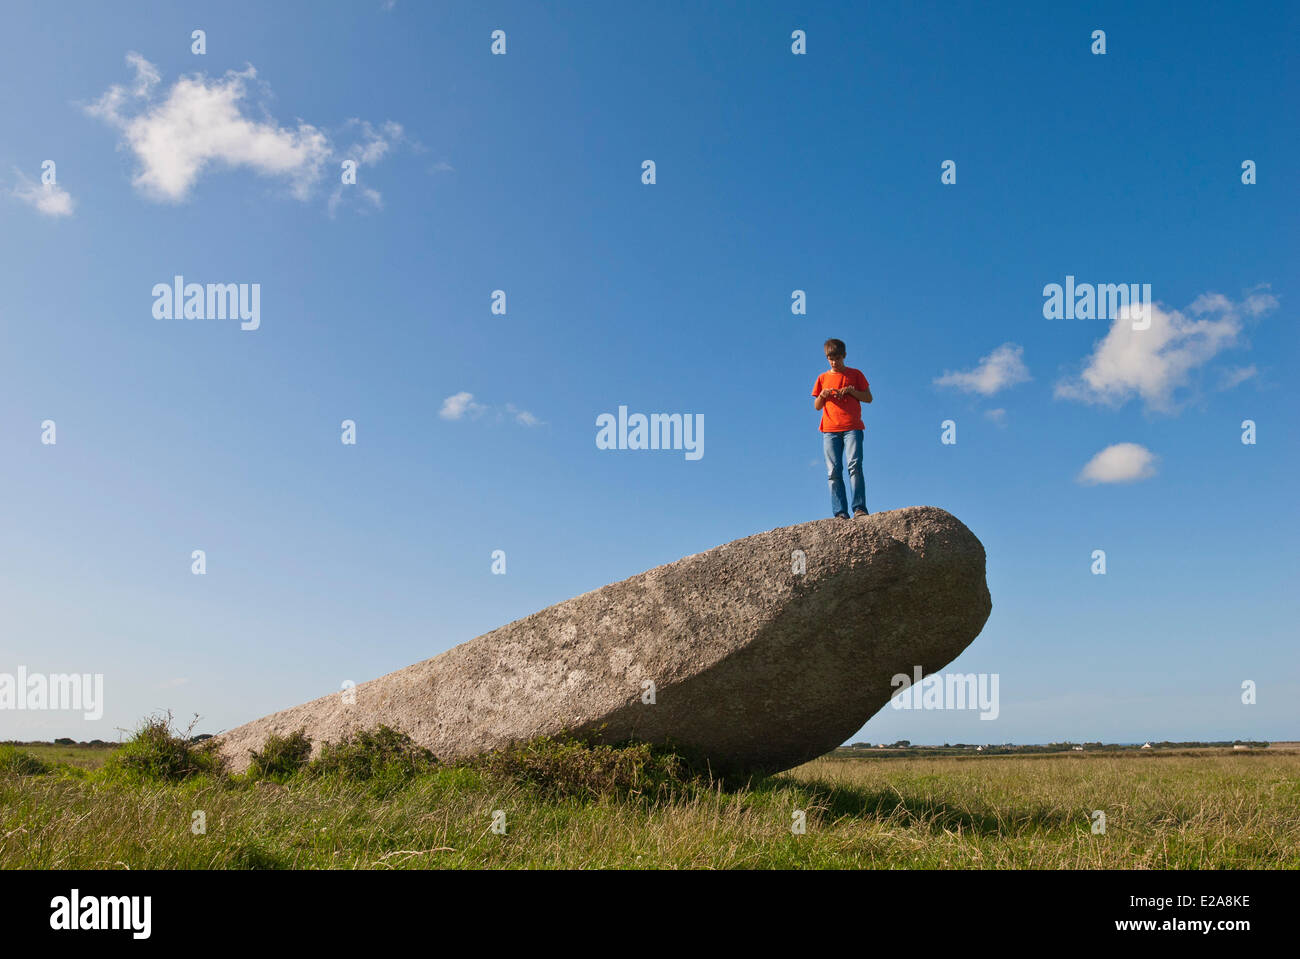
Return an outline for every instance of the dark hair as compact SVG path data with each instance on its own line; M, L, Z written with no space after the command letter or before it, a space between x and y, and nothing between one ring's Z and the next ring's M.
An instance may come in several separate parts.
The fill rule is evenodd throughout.
M834 347L836 352L843 355L846 355L846 346L844 342L837 338L830 338L824 342L824 349L830 347Z

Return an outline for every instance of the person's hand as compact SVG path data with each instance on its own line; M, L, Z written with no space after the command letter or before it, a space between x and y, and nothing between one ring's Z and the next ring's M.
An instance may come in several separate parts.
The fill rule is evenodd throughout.
M831 398L837 395L835 390L828 388L824 388L818 396L823 400Z
M853 388L851 387L844 387L839 390L837 395L842 398L847 396L851 396Z

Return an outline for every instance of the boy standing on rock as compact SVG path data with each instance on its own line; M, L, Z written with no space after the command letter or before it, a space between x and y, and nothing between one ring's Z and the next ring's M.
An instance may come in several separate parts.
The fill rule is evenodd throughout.
M844 455L847 449L848 466L854 517L867 515L861 457L864 426L861 417L861 401L873 402L868 382L861 370L845 367L846 346L842 340L831 338L824 343L824 351L831 368L818 376L813 389L814 408L823 412L820 427L827 466L833 515L838 518L849 518L842 475Z

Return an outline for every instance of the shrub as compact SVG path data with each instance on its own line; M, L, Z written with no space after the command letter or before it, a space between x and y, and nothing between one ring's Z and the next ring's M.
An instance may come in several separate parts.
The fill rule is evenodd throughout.
M210 740L202 743L193 743L188 735L198 716L184 732L178 732L172 729L172 716L169 711L165 716L156 715L144 720L130 739L110 755L104 763L103 770L105 776L154 781L178 782L199 774L222 775L226 772L227 761Z
M497 750L470 761L492 774L530 787L550 798L570 797L593 798L604 796L639 796L656 799L691 789L701 781L684 758L675 752L646 743L607 745L571 738L540 737L536 739Z
M251 778L260 779L282 780L291 777L306 765L311 755L311 739L305 735L305 729L300 729L284 737L273 733L266 738L261 751L250 750L251 760L248 773Z
M409 735L380 724L376 729L359 731L346 735L337 743L325 743L318 757L305 767L311 775L331 775L352 781L366 781L378 778L389 780L404 780L434 768L439 762L432 752L416 744Z
M49 772L51 767L37 757L12 745L0 745L0 773L6 772L24 775L41 775Z

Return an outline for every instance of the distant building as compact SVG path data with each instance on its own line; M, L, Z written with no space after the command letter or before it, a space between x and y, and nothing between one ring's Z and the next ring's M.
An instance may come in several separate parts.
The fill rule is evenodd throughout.
M1140 748L1145 749L1151 749L1153 745L1149 742L1147 742Z
M1072 747L1073 751L1084 751L1084 747L1082 746L1074 746Z

